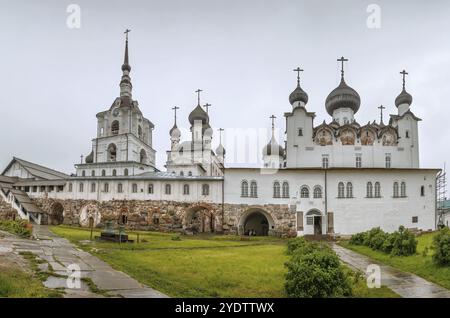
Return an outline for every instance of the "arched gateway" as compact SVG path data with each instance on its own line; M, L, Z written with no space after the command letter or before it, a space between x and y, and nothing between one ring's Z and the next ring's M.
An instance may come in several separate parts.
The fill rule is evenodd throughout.
M239 234L243 235L260 236L268 236L275 227L273 219L269 213L262 209L258 208L251 208L242 214L239 223Z
M51 205L48 221L48 224L53 225L58 225L63 223L64 217L64 208L62 204L58 202L56 202Z

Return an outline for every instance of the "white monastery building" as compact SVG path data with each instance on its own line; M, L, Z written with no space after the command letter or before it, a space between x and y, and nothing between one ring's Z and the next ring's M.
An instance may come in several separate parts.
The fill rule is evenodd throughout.
M198 89L198 101L189 116L190 136L183 136L177 125L177 107L174 107L174 125L169 134L171 146L167 153L166 171L159 171L156 167L152 136L155 125L143 115L139 103L133 99L128 52L128 31L119 94L109 108L97 114L97 133L83 162L75 165L75 173L70 176L15 157L0 175L0 216L25 218L37 223L69 224L87 226L90 222L102 227L104 220L116 220L133 228L191 233L206 232L217 232L247 235L347 235L377 227L393 232L400 226L420 230L433 230L437 227L436 202L436 179L439 169L421 169L419 163L419 147L418 124L422 120L414 115L412 107L413 98L405 89L405 71L401 72L403 76L403 89L395 100L397 111L384 123L382 106L380 120L359 124L356 116L361 104L359 93L346 83L344 76L344 58L338 59L342 64L341 81L326 99L324 105L330 117L329 122L315 123L315 114L308 105L308 96L299 83L301 69L297 67L297 86L289 97L290 105L285 106L286 132L284 142L276 140L274 123L272 115L272 137L262 151L263 166L259 168L229 168L225 166L225 149L221 142L217 149L212 149L213 131L208 113L208 104L202 106Z

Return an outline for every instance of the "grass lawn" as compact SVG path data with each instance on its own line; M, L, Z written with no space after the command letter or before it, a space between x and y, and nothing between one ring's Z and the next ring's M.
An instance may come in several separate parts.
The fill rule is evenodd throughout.
M383 252L375 251L368 247L362 246L350 245L347 240L339 243L339 244L354 251L367 256L373 259L407 272L413 273L450 290L450 267L446 267L435 265L432 260L433 249L431 249L432 245L432 240L435 233L428 233L420 236L418 238L417 254L410 256L391 256ZM428 252L424 256L424 252L428 249Z
M149 232L139 232L141 242L124 244L97 242L85 244L79 241L89 240L89 230L85 229L62 226L50 228L54 233L67 238L74 243L108 263L116 269L123 271L141 282L173 297L285 297L284 288L284 276L286 272L284 264L288 259L286 253L286 240L268 237L261 238L257 237L242 242L238 236L216 236L212 235L190 236L180 236L182 240L172 240L173 234ZM354 288L356 297L393 297L397 295L385 287L378 290L368 289L362 281L355 283ZM133 232L128 234L130 239L136 239L137 232ZM100 235L97 230L94 235Z
M60 297L62 296L59 292L48 289L43 286L41 280L31 274L25 272L18 268L16 264L10 264L6 265L2 262L0 266L0 297L5 298L37 298Z

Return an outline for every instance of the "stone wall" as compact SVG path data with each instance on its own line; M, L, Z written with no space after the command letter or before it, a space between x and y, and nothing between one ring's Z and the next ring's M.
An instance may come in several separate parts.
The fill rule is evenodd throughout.
M7 202L6 203L2 197L0 197L0 220L16 220L14 219L18 218L17 213Z
M271 224L270 235L289 237L296 235L295 213L292 213L287 205L269 205L257 206L226 204L222 208L222 204L200 203L188 203L168 201L109 201L101 202L89 200L68 200L46 199L34 199L35 204L49 215L49 223L58 224L59 217L57 213L63 208L62 224L80 226L89 226L89 218L96 227L103 227L106 220L111 220L126 224L129 229L136 230L145 230L167 232L194 233L199 232L212 232L230 234L243 234L243 225L247 216L252 212L262 211Z

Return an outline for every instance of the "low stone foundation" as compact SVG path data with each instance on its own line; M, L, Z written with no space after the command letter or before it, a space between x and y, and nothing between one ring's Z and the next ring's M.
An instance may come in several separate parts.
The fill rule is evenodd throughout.
M121 224L126 224L129 229L136 230L145 230L167 232L194 233L205 232L211 232L229 234L244 234L245 218L252 213L261 213L265 215L268 221L269 230L268 234L283 237L291 237L296 236L296 230L295 213L290 212L288 205L271 205L257 206L226 204L225 205L202 202L194 203L187 203L167 201L107 201L103 202L83 200L34 199L35 204L48 214L48 223L88 227L91 222L97 227L103 227L105 221L110 220L115 221Z

